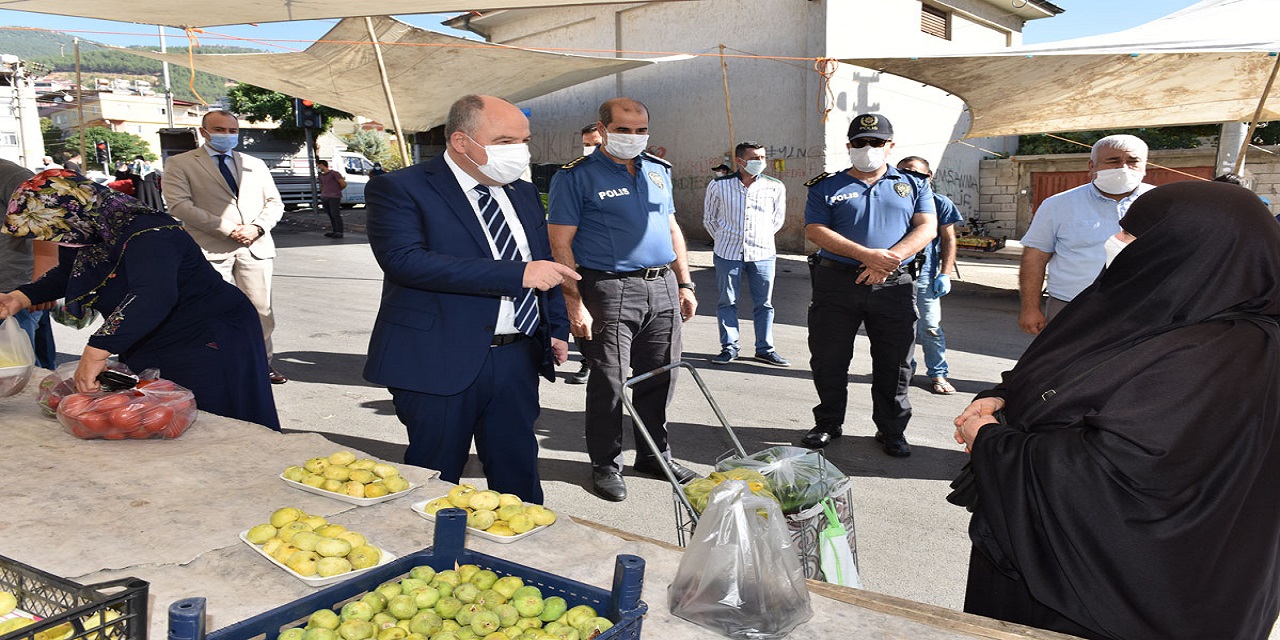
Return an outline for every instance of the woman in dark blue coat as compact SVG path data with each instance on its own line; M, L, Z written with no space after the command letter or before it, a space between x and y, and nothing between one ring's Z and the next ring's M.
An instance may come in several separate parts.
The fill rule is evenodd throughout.
M114 353L135 372L156 367L165 378L194 391L198 408L216 414L280 429L269 380L261 330L255 309L241 291L221 279L179 221L68 170L49 170L36 175L19 187L9 202L3 232L15 236L51 241L60 245L59 265L38 280L0 297L0 319L32 305L64 298L68 312L79 317L95 309L105 320L89 340L74 376L78 392L99 391L97 376L104 370L106 357Z

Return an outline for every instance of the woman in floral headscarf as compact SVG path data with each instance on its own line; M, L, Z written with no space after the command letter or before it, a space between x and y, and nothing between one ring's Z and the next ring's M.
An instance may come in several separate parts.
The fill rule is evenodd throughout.
M0 297L0 320L34 304L65 298L67 311L78 318L95 309L106 319L89 340L75 375L76 388L82 392L99 391L97 376L104 370L106 357L114 353L135 372L155 367L166 378L194 391L199 409L280 429L265 366L265 352L257 313L242 292L228 283L213 269L179 221L71 171L56 169L42 172L22 184L10 200L2 231L10 235L50 241L59 244L59 265L38 280Z

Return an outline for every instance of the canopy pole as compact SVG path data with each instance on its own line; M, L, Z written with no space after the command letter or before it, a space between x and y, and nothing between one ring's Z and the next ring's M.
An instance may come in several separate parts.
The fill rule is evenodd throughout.
M1240 175L1245 161L1245 155L1257 128L1267 99L1280 68L1280 55L1276 55L1276 61L1263 91L1246 135L1235 163L1233 173Z
M380 74L381 81L392 121L392 125L396 132L398 140L398 148L403 167L407 167L411 164L408 152L408 140L405 132L401 126L398 115L384 62L380 44L376 35L371 17L365 16L365 22L374 50Z
M725 98L730 141L729 147L731 154L737 143L734 130L732 115L730 92L727 71L727 63L724 56L726 46L720 43L719 47Z

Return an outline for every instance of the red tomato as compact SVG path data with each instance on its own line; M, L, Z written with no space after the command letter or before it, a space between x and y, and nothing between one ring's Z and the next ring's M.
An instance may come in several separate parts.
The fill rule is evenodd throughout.
M164 379L157 379L153 380L140 381L137 388L145 388L149 391L174 391L178 389L178 385L170 380Z
M126 438L127 434L118 430L110 429L106 433L102 434L102 438L110 440L121 440Z
M79 422L89 431L96 436L102 436L108 432L112 431L112 428L109 417L105 414L88 411L78 417Z
M79 421L67 418L65 423L68 427L73 436L82 439L92 439L96 437L96 434L95 434L83 426Z
M143 430L151 434L161 431L173 421L175 414L172 408L167 406L162 405L152 407L143 415L141 423Z
M50 395L47 399L48 408L51 410L56 411L58 407L61 402L61 398L55 395Z
M100 397L93 401L90 407L91 410L97 412L106 412L109 410L129 403L131 399L128 394L118 393L112 393Z
M107 413L111 424L115 429L125 433L140 429L146 409L144 406L138 403L129 403L110 409Z
M74 393L63 398L60 404L60 412L70 417L75 418L79 417L93 400L92 396L85 394Z

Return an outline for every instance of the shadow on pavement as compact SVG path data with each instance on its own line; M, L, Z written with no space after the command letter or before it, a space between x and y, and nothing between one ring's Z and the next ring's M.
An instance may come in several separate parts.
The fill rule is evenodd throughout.
M362 374L366 358L365 354L334 353L313 351L292 351L273 354L273 365L284 375L292 381L354 386L379 387L364 380Z

